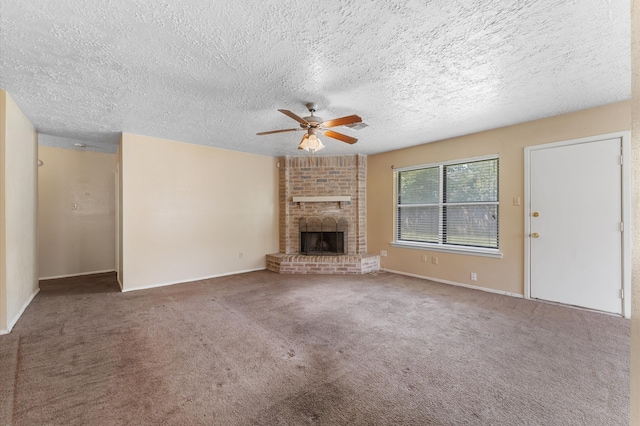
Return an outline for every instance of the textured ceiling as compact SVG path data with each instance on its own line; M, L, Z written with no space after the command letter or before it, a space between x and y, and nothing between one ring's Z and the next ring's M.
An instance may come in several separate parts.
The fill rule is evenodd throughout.
M325 137L326 154L372 154L610 103L630 99L630 4L628 0L407 0L326 0L318 3L295 0L230 1L192 0L102 0L0 0L0 88L7 90L40 133L40 144L73 148L75 143L85 143L90 150L115 152L121 131L273 156L296 155L302 132L256 136L256 132L296 127L297 123L276 109L288 109L301 116L308 115L304 103L314 101L318 104L317 115L327 119L358 113L369 126L359 131L342 127L335 129L360 139L354 146Z

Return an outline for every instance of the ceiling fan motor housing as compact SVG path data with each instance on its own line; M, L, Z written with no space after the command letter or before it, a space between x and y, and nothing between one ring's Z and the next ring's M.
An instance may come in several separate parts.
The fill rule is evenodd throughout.
M303 128L307 128L311 127L313 128L318 127L321 123L325 121L323 118L316 116L310 115L312 116L303 117L303 119L307 121L309 124L309 126L302 124L299 125Z
M310 128L308 127L314 128L318 126L320 124L325 121L323 118L316 116L313 115L316 110L317 106L318 105L314 102L310 102L305 105L311 114L310 116L304 117L302 118L305 120L310 124L310 126L306 126L302 124L300 124L301 129L302 128Z

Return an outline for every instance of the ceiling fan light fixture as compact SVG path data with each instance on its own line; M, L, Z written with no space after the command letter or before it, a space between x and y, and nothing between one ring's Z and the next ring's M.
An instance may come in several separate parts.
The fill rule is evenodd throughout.
M304 150L312 153L312 154L324 148L325 147L321 140L316 136L315 132L310 129L308 133L304 135L298 147L299 150Z
M308 142L309 147L309 151L313 154L313 153L325 148L325 145L321 142L319 138L318 138L314 135L310 135Z
M298 150L302 150L309 151L308 142L309 135L307 134L305 134L302 138L302 139L298 147Z

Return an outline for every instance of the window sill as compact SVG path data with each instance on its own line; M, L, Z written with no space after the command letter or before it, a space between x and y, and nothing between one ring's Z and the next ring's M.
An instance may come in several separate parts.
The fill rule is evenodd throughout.
M467 247L447 246L439 244L398 241L391 243L391 246L395 247L442 252L486 257L502 259L503 255L498 249L481 248Z

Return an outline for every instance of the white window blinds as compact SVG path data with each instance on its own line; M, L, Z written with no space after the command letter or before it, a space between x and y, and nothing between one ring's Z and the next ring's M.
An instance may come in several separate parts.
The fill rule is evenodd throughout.
M397 171L396 230L396 241L412 242L456 246L498 248L498 158L491 158L457 163L443 164Z

